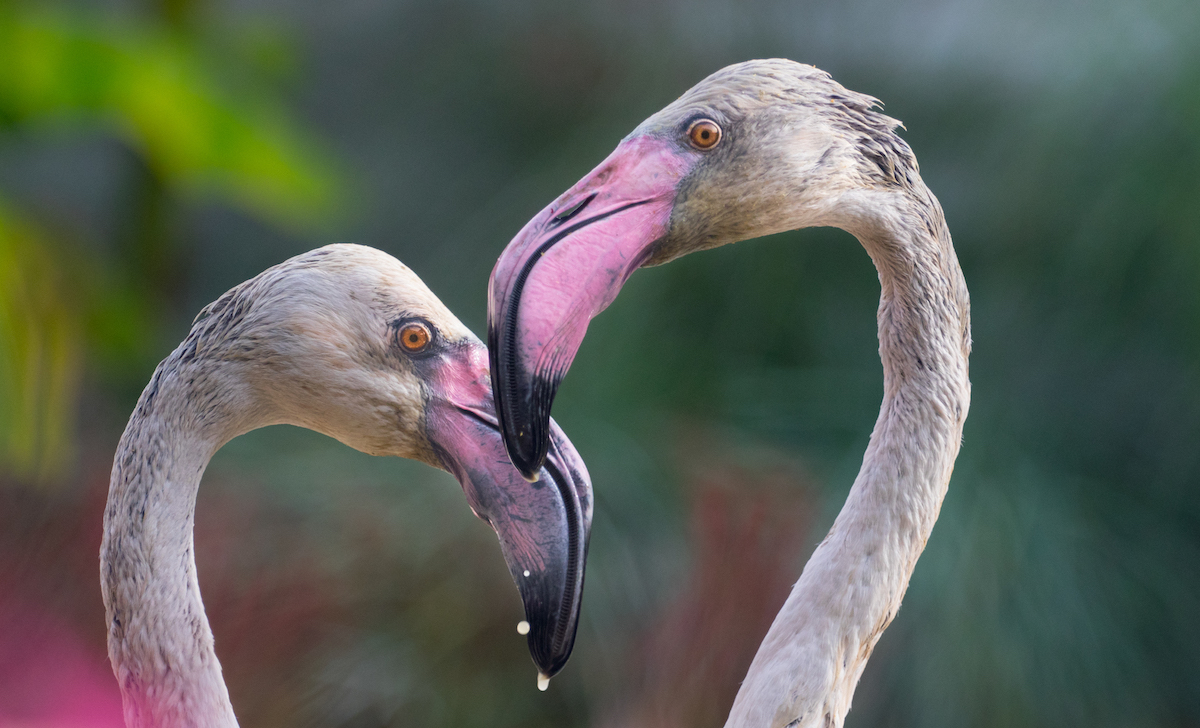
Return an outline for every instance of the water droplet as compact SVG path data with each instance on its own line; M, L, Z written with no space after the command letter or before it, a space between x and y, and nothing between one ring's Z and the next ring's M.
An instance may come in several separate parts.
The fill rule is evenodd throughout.
M517 626L517 630L518 634L523 635L527 635L530 631L530 625L526 620L521 620Z
M540 691L547 691L550 680L550 677L543 674L539 672L537 680L537 686Z
M531 572L528 570L524 570L523 574L524 576L525 577L529 577Z

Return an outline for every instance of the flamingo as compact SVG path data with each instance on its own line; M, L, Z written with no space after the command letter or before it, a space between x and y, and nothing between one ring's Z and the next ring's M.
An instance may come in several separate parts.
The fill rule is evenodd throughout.
M200 479L211 456L227 441L251 429L287 422L318 431L369 454L409 457L450 472L460 481L472 510L494 528L524 604L529 648L543 681L561 669L574 645L592 511L591 485L584 464L564 434L552 424L552 444L538 483L530 484L507 462L494 416L484 346L409 269L389 255L367 247L339 243L299 255L230 290L199 313L186 339L158 366L138 402L116 451L104 521L99 570L108 626L108 654L121 691L126 724L131 728L236 727L237 723L222 676L197 581L193 547L194 508Z
M896 613L946 493L969 404L969 296L940 205L921 178L912 150L894 131L900 123L876 111L879 101L844 88L823 71L787 59L742 62L714 73L637 127L600 165L530 221L500 255L490 280L488 331L496 407L508 454L525 476L534 477L548 447L550 406L557 388L576 353L590 319L610 304L635 268L665 263L685 254L749 238L813 226L838 226L856 237L873 260L881 283L878 330L885 385L883 403L858 475L831 530L812 555L758 651L734 701L727 727L790 728L842 726L855 688L875 644ZM736 341L723 336L720 343L736 356Z

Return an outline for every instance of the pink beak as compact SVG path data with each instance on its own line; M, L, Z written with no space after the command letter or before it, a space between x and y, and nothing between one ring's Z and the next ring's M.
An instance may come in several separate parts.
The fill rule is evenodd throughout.
M674 144L648 135L624 140L604 162L529 222L507 246L494 268L489 285L488 335L491 371L501 432L510 458L523 475L533 479L546 458L550 443L550 409L556 390L581 344L590 320L610 304L632 272L647 260L655 242L667 233L677 187L691 164Z
M578 623L593 505L590 479L582 460L556 423L549 422L551 447L537 483L529 483L506 458L492 404L493 400L483 345L473 338L426 364L425 432L446 469L458 479L474 512L497 532L505 560L521 595L530 629L527 640L532 657L542 675L552 676L563 668L572 650Z

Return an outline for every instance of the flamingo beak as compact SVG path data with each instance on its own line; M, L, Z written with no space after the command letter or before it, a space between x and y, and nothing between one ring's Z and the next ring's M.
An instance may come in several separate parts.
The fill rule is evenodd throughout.
M495 530L505 559L522 598L528 629L528 647L539 672L548 678L561 670L571 654L578 624L593 505L590 479L583 461L556 423L549 422L549 452L535 483L529 483L506 458L495 413L483 346L474 340L435 364L429 383L425 423L427 435L445 468L460 481L472 510Z
M500 427L510 459L526 478L535 479L550 450L550 409L555 394L578 349L591 319L608 307L632 272L645 262L655 242L666 234L677 187L689 164L674 144L648 135L624 140L604 162L528 223L508 245L494 267L489 284L488 333L491 372Z

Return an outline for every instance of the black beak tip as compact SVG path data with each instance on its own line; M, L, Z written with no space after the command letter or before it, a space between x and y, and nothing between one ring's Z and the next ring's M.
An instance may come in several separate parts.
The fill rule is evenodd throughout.
M535 484L533 488L555 489L560 494L565 519L557 533L552 550L557 555L547 564L541 560L524 560L531 565L526 568L514 562L513 574L522 597L528 631L527 642L530 654L541 675L548 678L562 671L572 652L578 627L591 520L591 494L590 481L581 463L565 457L560 430L554 434L555 452L540 473L544 485Z
M565 633L561 639L557 637L555 626L549 625L544 625L539 629L531 629L528 638L528 648L533 661L539 672L548 677L553 677L565 667L573 650L577 621L573 620L571 624L566 627Z
M550 447L550 408L560 379L534 376L531 381L527 396L520 396L525 393L519 391L496 397L498 417L505 448L513 464L527 480L534 481L545 463ZM512 389L520 389L518 385Z
M519 431L514 435L504 437L507 452L513 464L526 480L533 482L537 480L546 456L548 440L545 447L540 448L540 458L538 453L539 449L533 438L527 436L528 428L523 431Z
M536 377L529 378L517 363L506 358L505 353L515 344L501 335L501 327L496 324L493 312L489 310L488 344L490 369L495 407L506 452L513 464L526 480L535 481L549 451L549 402L545 402L545 417L538 418L539 407L535 405L539 398L536 393L544 391L545 385Z
M545 660L535 660L535 664L539 672L548 678L553 677L559 673L567 663L571 653L571 648L559 655L549 655Z
M551 595L551 584L547 582L540 584L529 584L521 591L524 603L528 630L527 643L530 655L539 672L548 677L552 677L564 668L572 652L578 625L578 602L580 594L578 588L570 589L571 594Z

